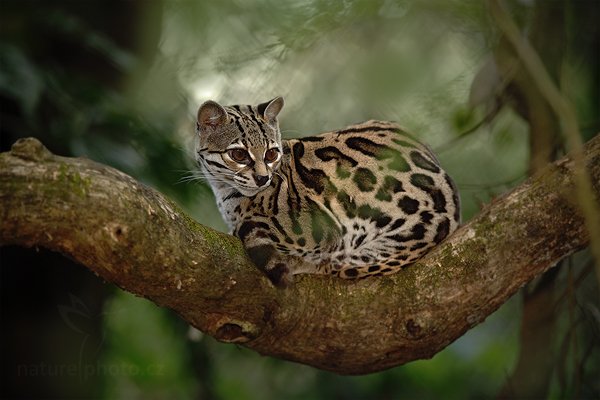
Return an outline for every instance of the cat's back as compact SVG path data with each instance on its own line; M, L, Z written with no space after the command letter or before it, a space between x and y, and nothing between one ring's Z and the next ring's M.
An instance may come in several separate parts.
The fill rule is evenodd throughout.
M439 163L431 151L412 136L395 123L384 121L371 120L341 129L295 140L289 142L293 159L302 171L303 163L322 169L327 176L331 179L343 182L347 179L355 183L360 191L369 192L375 183L372 177L388 172L395 175L424 169L432 173L439 173Z
M347 264L357 256L356 263L368 263L394 253L403 255L405 262L418 256L424 248L439 242L459 225L459 198L454 184L431 151L395 123L373 120L315 136L287 141L288 164L295 181L295 187L301 187L305 197L310 199L340 227L343 234L332 255Z
M459 221L459 200L454 184L431 150L395 123L384 121L371 120L338 130L300 139L289 140L290 165L303 185L311 190L312 194L321 197L325 201L332 197L343 202L344 198L352 199L358 209L362 206L377 207L382 210L391 209L396 213L398 208L407 214L414 210L430 210L437 213L450 215L454 221Z

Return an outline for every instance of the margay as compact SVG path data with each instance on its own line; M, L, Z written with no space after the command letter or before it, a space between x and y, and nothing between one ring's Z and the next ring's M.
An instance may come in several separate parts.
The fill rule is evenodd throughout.
M220 212L232 232L242 240L252 261L265 271L274 282L286 282L292 274L306 273L331 274L345 278L357 278L390 274L415 261L456 229L460 220L459 199L456 187L430 150L394 123L373 120L335 131L298 139L281 140L277 117L284 104L281 96L255 106L235 106L224 107L213 101L207 101L198 109L196 129L197 135L196 159L215 194Z

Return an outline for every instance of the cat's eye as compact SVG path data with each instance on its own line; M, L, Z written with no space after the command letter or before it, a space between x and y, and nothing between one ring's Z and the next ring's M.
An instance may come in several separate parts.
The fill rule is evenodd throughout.
M232 149L228 151L228 156L234 161L240 163L247 163L249 160L249 155L247 151L239 148L235 148L237 149Z
M273 148L269 149L265 152L264 159L267 163L271 163L277 160L279 155L279 152L277 148Z

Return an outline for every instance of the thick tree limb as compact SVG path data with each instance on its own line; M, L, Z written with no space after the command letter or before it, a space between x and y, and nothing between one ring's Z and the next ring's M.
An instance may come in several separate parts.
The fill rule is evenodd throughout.
M119 171L85 159L52 156L35 138L16 142L11 152L0 154L0 243L45 247L68 255L106 279L131 292L174 310L192 325L222 341L240 343L262 354L299 362L344 374L363 374L395 366L412 360L431 357L489 315L529 280L551 267L558 261L588 244L589 235L573 195L573 161L565 157L493 203L420 261L396 275L353 282L324 276L302 276L288 289L276 289L248 260L239 240L203 226L190 219L171 201ZM586 145L584 158L593 182L596 197L600 192L600 135Z

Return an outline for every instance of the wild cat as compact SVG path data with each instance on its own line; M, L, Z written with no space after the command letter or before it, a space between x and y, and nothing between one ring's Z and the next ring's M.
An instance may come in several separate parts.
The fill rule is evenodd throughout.
M222 106L214 101L206 101L198 110L196 128L196 159L215 195L219 209L231 232L241 239L252 261L276 283L289 282L291 275L302 273L331 274L344 278L358 278L391 274L415 261L456 229L460 219L459 197L456 187L431 150L394 123L372 120L334 131L297 139L282 140L277 118L285 103L280 96L255 106L247 105Z

